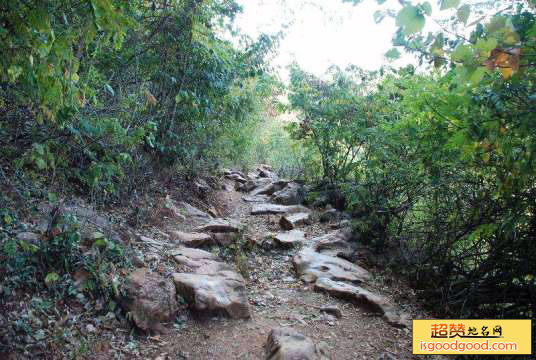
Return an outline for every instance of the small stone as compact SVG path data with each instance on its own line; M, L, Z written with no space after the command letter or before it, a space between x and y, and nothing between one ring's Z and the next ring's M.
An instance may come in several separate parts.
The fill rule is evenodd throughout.
M320 308L320 311L334 316L339 319L343 318L342 317L342 313L340 309L335 305L325 305Z
M86 331L89 333L94 333L96 330L95 326L91 324L87 324L86 327Z
M268 339L264 347L265 348L266 360L320 360L325 358L320 352L311 339L291 328L285 327L272 329L268 337Z

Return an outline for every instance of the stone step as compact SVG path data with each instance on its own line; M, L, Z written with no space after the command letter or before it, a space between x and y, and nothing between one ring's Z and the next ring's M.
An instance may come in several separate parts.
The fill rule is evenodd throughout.
M296 213L281 217L279 223L281 227L285 230L292 230L298 227L306 225L311 224L311 217L310 213Z
M368 271L344 259L319 253L310 248L305 248L295 255L292 261L297 274L305 283L314 283L319 278L327 278L333 280L341 280L359 284L370 280L371 276Z
M385 297L373 293L361 287L352 285L339 281L335 281L322 277L317 279L314 286L315 291L328 293L332 296L347 300L369 311L382 314L388 323L396 327L408 327L408 320L405 316L401 316L393 305L389 303Z
M252 205L251 215L283 214L290 213L309 212L309 209L303 206L299 205L293 205L289 206L276 204L266 203Z

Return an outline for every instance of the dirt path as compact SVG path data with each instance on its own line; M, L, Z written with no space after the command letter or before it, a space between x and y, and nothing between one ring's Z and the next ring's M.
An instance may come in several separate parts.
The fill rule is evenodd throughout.
M237 320L194 314L185 308L168 334L144 339L139 345L140 358L169 359L264 359L263 346L271 329L280 326L290 326L308 336L335 360L354 359L411 359L411 334L409 329L398 329L387 324L381 316L369 313L349 303L316 292L296 278L292 265L292 256L300 249L286 250L259 250L249 253L245 264L241 264L241 271L246 277L251 316L250 320ZM278 216L270 215L250 216L251 205L241 199L243 194L234 190L230 181L226 190L220 191L217 196L227 217L239 220L246 228L246 239L258 240L271 232L279 231ZM393 295L400 292L403 285L378 275L374 277L369 288L393 300ZM315 223L304 228L307 239L329 232L329 228ZM342 312L342 319L322 313L320 307L335 304ZM415 315L411 304L397 304L410 315Z

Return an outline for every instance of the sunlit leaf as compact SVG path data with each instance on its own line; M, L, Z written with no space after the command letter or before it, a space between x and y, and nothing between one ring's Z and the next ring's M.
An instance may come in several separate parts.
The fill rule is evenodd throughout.
M57 273L53 272L51 272L47 274L44 280L46 286L48 287L59 281L60 277Z
M425 19L418 7L411 5L407 5L397 14L396 22L397 26L401 27L404 34L409 35L419 32L422 30L425 24Z
M401 55L398 49L394 48L393 48L386 52L385 57L387 59L392 61L400 58Z
M444 10L459 6L460 0L441 0L440 10Z

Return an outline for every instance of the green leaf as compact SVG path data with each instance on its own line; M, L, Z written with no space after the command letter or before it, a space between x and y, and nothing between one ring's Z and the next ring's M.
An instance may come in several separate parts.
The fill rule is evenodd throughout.
M42 158L36 158L35 161L35 163L39 170L42 170L46 168L47 166L45 160Z
M451 54L451 60L455 62L468 62L473 58L473 54L472 49L469 45L459 45Z
M6 225L10 225L13 221L13 219L9 214L5 214L4 217L4 221Z
M47 274L44 280L47 287L59 281L60 277L57 273L53 272L51 272Z
M469 18L471 9L469 4L466 4L462 6L457 10L457 16L459 21L466 25Z
M108 84L107 85L106 83L105 88L112 96L115 96L115 93L112 87Z
M394 48L391 49L385 53L385 58L392 61L400 58L401 55L398 49Z
M379 10L375 12L373 16L375 23L380 23L385 17L385 13L382 11Z
M7 71L9 79L11 82L15 82L20 75L21 75L23 71L22 67L21 67L17 65L13 65L9 67Z
M482 79L486 73L486 68L482 66L480 67L478 67L475 71L471 73L469 79L472 85L477 85Z
M405 35L410 35L421 31L425 24L425 17L422 15L420 9L412 5L407 5L397 14L396 22L397 26L401 27Z
M420 4L421 9L423 10L426 15L430 16L432 13L432 7L430 3L426 1L425 3Z
M105 235L103 233L96 231L91 234L91 238L94 240L101 239L105 238Z
M446 10L458 6L460 2L460 0L441 0L441 3L440 10Z

